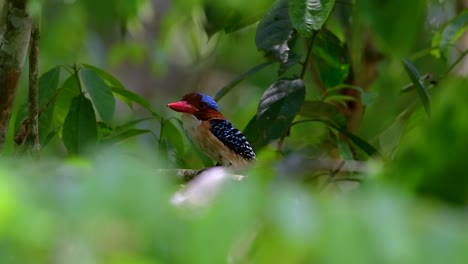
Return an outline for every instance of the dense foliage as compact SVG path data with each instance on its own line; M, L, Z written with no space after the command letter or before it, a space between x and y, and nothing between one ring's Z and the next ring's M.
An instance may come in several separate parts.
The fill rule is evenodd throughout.
M462 39L468 28L468 12L461 7L464 1L287 0L265 1L230 0L226 1L202 0L152 1L147 0L57 1L29 0L27 9L34 17L42 16L38 104L40 152L30 157L31 141L30 101L25 96L27 75L23 74L12 120L0 162L0 263L297 263L302 262L363 263L462 263L468 258L466 214L468 181L464 166L467 142L467 73L460 64L466 63L467 45ZM204 168L213 164L187 137L178 118L165 109L164 105L190 91L210 93L218 101L224 114L241 129L257 153L256 165L242 173L247 176L240 182L201 174L217 186L207 187L198 179L183 185L170 168ZM198 187L203 197L193 196ZM142 72L149 85L135 72Z

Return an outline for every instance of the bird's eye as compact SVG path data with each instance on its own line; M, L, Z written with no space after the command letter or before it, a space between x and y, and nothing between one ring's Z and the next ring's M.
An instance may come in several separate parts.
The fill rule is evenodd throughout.
M203 109L205 106L206 105L202 102L200 103L199 103L198 107L199 109Z

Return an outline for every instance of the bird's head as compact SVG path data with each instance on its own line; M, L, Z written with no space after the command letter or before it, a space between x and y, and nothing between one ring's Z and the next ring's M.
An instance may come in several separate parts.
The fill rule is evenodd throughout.
M169 103L167 106L173 110L179 112L194 115L197 119L202 120L207 120L215 118L224 118L219 111L219 107L215 100L209 96L199 93L190 93L183 96L181 100L177 102Z

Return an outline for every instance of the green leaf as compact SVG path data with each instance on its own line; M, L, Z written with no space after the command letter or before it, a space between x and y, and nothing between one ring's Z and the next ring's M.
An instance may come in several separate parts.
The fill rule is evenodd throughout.
M80 87L76 76L70 75L64 82L57 92L57 96L55 104L54 121L54 127L62 127L65 119L68 114L73 98L81 94Z
M332 122L331 122L327 120L316 120L322 122L331 127L335 129L344 135L349 139L357 146L370 156L374 155L378 155L380 156L379 152L370 144L366 141L348 131L345 128L338 126Z
M82 66L97 73L107 84L108 86L122 89L126 89L124 85L117 79L109 73L104 70L94 66L87 64L82 64ZM133 110L133 108L132 101L125 97L119 95L119 97L123 102L129 106L129 108Z
M62 139L67 149L70 154L77 154L82 153L87 147L94 146L97 141L97 129L95 113L91 101L81 94L73 98L69 112L65 120L62 132Z
M439 36L438 42L438 46L442 54L447 59L449 49L465 32L468 28L468 10L465 10L449 22L446 25L442 30Z
M38 83L38 92L39 100L38 104L39 118L39 134L40 142L43 143L49 133L54 113L55 103L55 97L57 93L57 89L59 81L60 75L61 66L57 66L40 76ZM28 118L29 108L29 104L27 101L21 105L16 118L15 129L15 134L17 134L22 126L27 125L23 121ZM22 131L27 132L27 129Z
M299 122L314 121L321 122L334 129L344 135L351 140L354 144L360 148L369 155L379 154L374 147L364 140L348 131L346 127L346 118L342 112L334 105L320 101L305 101L299 113L299 115L309 118L311 120L298 121Z
M289 14L292 23L296 29L302 36L307 37L311 37L314 30L315 31L320 30L330 14L335 4L335 0L289 0Z
M206 33L210 37L217 32L223 30L227 33L234 32L250 25L258 21L266 11L271 1L257 1L243 0L229 1L207 0L203 0L203 8L205 19L203 26Z
M426 112L429 117L431 113L430 104L431 106L431 100L429 92L424 82L424 77L422 77L416 68L412 63L411 61L405 58L403 61L404 66L416 89Z
M147 110L155 116L158 117L160 116L157 113L152 110L151 105L148 101L138 94L124 88L112 87L111 88L113 93L120 95L128 100L135 102Z
M118 126L113 129L114 132L121 132L129 129L134 127L136 125L143 122L154 119L153 117L146 117L148 118L144 118L133 120L125 124Z
M44 74L40 77L38 82L39 92L39 115L40 113L39 122L39 136L41 144L46 138L49 133L51 124L53 119L55 104L54 100L57 92L57 88L59 83L61 66L56 66Z
M288 12L288 0L277 0L271 8L258 24L255 38L257 49L271 53L273 53L276 59L284 64L288 61L289 51L288 41L291 39L293 31L293 27L290 20Z
M300 110L299 115L309 118L319 120L324 120L330 122L339 127L344 128L346 127L346 118L341 110L336 107L335 105L321 101L304 101Z
M337 86L344 81L348 76L350 67L347 51L344 47L344 45L333 32L326 30L321 30L317 35L314 41L314 44L312 50L313 59L317 66L321 80L328 88Z
M257 120L258 120L257 115L254 115L247 125L243 132L244 136L246 137L248 141L251 145L254 150L254 151L258 151L262 148L268 144L268 143L264 137L260 133Z
M115 109L115 99L112 93L112 90L98 74L92 70L83 67L80 71L81 80L85 88L88 92L100 116L104 122L109 123L112 119Z
M271 62L265 62L263 63L258 65L252 68L245 72L240 75L223 87L216 93L215 100L218 101L223 98L226 94L230 92L233 88L247 77L254 74L267 66L271 64Z
M125 89L124 85L117 79L109 73L104 70L99 68L92 65L86 64L82 64L83 67L92 71L99 75L109 86L118 88Z
M338 150L342 159L347 160L354 160L354 156L352 152L348 143L340 137L338 137L337 140L337 144Z
M102 142L105 143L110 144L114 144L127 139L133 137L144 134L152 132L151 130L137 129L129 129L118 133L114 133L105 138L102 139Z
M305 98L305 89L304 82L300 79L281 79L274 83L265 91L260 100L257 113L257 119L259 132L267 142L279 138L284 135L285 135L293 119L300 110Z
M182 133L181 135L182 128L179 129L171 120L164 120L163 130L162 133L162 137L167 139L176 150L178 154L178 156L182 156L184 154L185 150L185 146L184 141Z
M109 127L105 124L98 123L102 126L98 127L106 134L102 136L102 142L111 144L119 142L128 138L147 133L152 132L151 130L138 129L134 128L139 123L154 119L152 116L148 118L143 118L131 121L125 124L118 126L114 128Z

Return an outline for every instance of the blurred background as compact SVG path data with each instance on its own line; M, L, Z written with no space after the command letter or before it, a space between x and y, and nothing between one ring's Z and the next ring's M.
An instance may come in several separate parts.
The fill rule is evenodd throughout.
M184 94L196 91L214 95L242 74L271 59L256 43L258 23L269 12L274 0L28 0L30 14L41 16L39 73L43 74L58 65L91 64L111 74L127 89L143 97L151 105L147 107L135 103L132 110L123 100L117 100L115 116L98 131L127 124L149 132L84 155L69 155L58 136L43 149L39 160L19 155L11 141L0 159L0 263L411 263L465 263L468 258L468 175L466 171L468 96L468 16L466 0L322 1L335 4L324 27L334 36L332 46L326 38L317 40L318 49L311 49L313 58L304 77L306 100L334 102L340 111L325 109L310 113L303 107L284 137L264 144L257 151L258 162L246 173L248 179L242 182L224 181L215 199L202 205L174 204L174 193L183 191L187 184L159 174L158 169L177 168L199 169L214 164L193 147L183 131L177 114L167 109L166 104L180 99ZM255 117L262 95L280 76L278 63L272 63L244 79L218 102L224 115L243 132ZM323 123L306 122L306 115L344 120L346 132ZM27 99L27 70L22 75L14 112L18 112ZM310 38L299 38L289 46L295 53L305 55ZM299 76L301 63L292 67L287 77ZM430 90L426 97L418 93L417 82ZM343 83L348 84L346 92L335 94ZM251 129L247 139L257 142Z

